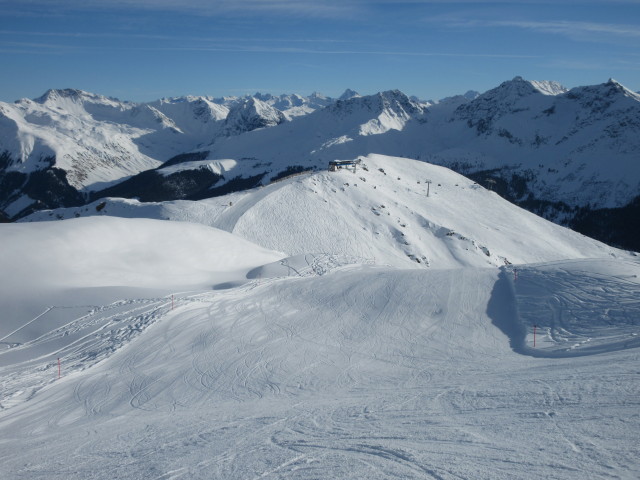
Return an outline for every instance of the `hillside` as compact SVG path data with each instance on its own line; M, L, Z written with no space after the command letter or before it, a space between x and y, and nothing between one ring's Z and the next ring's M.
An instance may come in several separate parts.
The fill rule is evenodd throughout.
M616 250L540 219L448 170L410 160L372 156L363 160L369 171L305 174L256 190L203 201L149 204L111 199L101 208L137 215L160 215L205 220L229 231L187 222L101 216L56 221L0 225L0 306L3 313L0 356L0 443L3 473L9 478L42 479L209 478L534 479L634 478L640 466L637 443L640 378L638 371L640 267L637 256ZM406 257L411 248L427 252L430 267ZM240 235L282 248L278 253L250 243ZM504 266L503 255L517 262L542 262ZM424 189L425 173L432 181L428 198Z
M509 203L493 192L448 169L408 159L371 155L362 159L355 172L345 169L335 172L307 173L255 189L206 200L147 203L118 199L100 200L83 207L36 213L21 221L37 221L101 215L163 219L201 223L234 233L265 248L284 252L289 256L304 254L337 254L357 259L361 262L385 264L406 268L418 267L455 268L470 266L499 266L573 258L623 256L627 254L547 221Z

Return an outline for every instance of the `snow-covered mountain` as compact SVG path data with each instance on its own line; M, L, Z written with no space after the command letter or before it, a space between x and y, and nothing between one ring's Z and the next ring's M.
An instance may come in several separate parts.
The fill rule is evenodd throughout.
M341 101L349 100L353 98L361 97L361 95L357 92L351 89L346 89L343 93L343 94L338 97L338 100L343 100Z
M226 119L229 113L229 108L223 105L214 102L210 99L206 97L200 97L188 96L168 99L163 99L150 103L149 106L154 108L161 112L173 121L182 133L192 136L194 142L209 143L212 132L220 127L220 123Z
M250 97L244 97L245 100L249 98L255 98L269 105L283 113L286 118L290 120L294 117L305 115L314 111L325 107L334 102L335 99L325 96L317 92L315 92L307 97L296 94L284 94L277 96L270 94L265 94L257 93ZM351 90L347 90L340 98L346 95L354 96L359 94Z
M30 480L271 478L534 479L635 478L640 465L636 440L639 428L640 266L638 254L621 251L537 217L451 170L416 160L369 155L352 170L306 173L255 189L204 200L149 203L112 198L71 210L33 214L84 218L0 225L0 440L4 477ZM164 175L209 164L178 162L158 170ZM234 169L234 159L209 165L218 172Z
M314 92L308 96L304 96L297 94L288 94L274 95L270 93L263 93L257 92L252 95L221 97L218 98L208 97L214 103L231 108L240 103L242 103L253 98L261 101L283 113L287 119L290 119L310 113L327 106L334 102L336 99L324 95L318 92ZM353 96L358 94L348 88L342 96Z
M282 112L266 103L256 98L251 97L235 104L229 111L225 119L223 127L220 133L221 136L232 136L262 128L270 127L278 125L286 121L286 117Z
M300 165L306 168L323 168L329 160L377 153L415 158L451 167L481 181L492 180L499 184L495 187L513 200L524 203L529 199L543 202L548 211L538 211L558 221L567 221L583 206L595 209L624 207L632 202L640 189L640 174L635 157L640 148L640 97L614 81L591 87L579 87L568 91L555 82L531 82L518 77L473 99L460 96L429 105L413 101L400 92L388 92L338 102L288 124L264 131L256 131L237 138L225 138L208 147L208 158L253 158L258 163L269 164L266 179L292 165Z
M638 193L640 189L640 170L636 160L640 145L640 97L613 80L601 85L575 88L569 91L554 82L531 82L518 77L472 99L460 96L432 104L416 103L397 91L339 102L289 124L265 131L253 132L241 138L223 140L211 146L208 158L252 158L255 164L270 165L264 178L270 178L294 164L299 168L323 168L329 160L354 158L358 155L377 153L414 158L450 167L497 191L511 200L547 218L605 240L629 248L640 249L639 236L629 230L632 218L638 213Z
M298 95L229 97L217 99L199 96L176 97L143 104L122 101L74 89L48 91L36 100L23 99L12 104L0 103L0 210L3 216L14 218L34 210L85 203L88 192L101 190L138 174L158 167L174 157L206 146L219 136L232 135L279 124L286 119L310 113L335 101L316 93L306 98Z
M1 183L2 209L10 216L18 215L22 211L53 204L82 202L84 192L101 188L160 165L171 157L210 140L219 129L228 112L226 108L212 104L204 99L194 97L181 102L157 102L153 104L132 104L76 90L52 90L36 100L22 100L13 104L0 104L0 148L2 159ZM53 187L48 178L53 177L57 182Z
M469 179L446 168L408 159L373 155L360 158L355 171L343 169L336 172L318 172L299 175L262 187L205 200L148 203L118 198L101 199L82 207L37 212L19 221L25 222L69 219L90 216L115 216L129 218L147 218L200 223L236 234L262 247L294 256L308 253L335 254L365 262L391 265L402 268L447 268L499 266L574 258L621 256L621 252L568 229L549 222L514 205Z
M523 176L530 175L529 186L539 197L552 201L561 201L573 206L590 204L600 207L620 206L632 200L638 191L638 181L633 163L629 161L640 145L640 139L636 134L640 125L640 97L612 80L603 85L577 88L567 91L556 85L528 82L518 77L457 108L451 118L453 122L465 122L469 128L463 141L468 152L472 148L483 153L482 158L470 162L469 169L511 168L516 170ZM448 151L433 154L445 157ZM508 163L505 157L516 157ZM468 136L471 130L477 138Z
M395 90L364 97L347 90L340 101L316 95L310 97L261 95L220 99L190 97L139 105L71 91L53 91L37 101L21 101L14 105L0 104L1 208L9 218L17 218L40 208L79 205L103 196L123 196L148 200L170 200L176 198L202 198L267 183L294 172L325 169L329 161L374 153L418 159L453 168L534 212L617 245L640 249L628 219L637 214L640 171L636 160L640 145L640 96L611 79L604 84L568 90L556 82L530 81L517 77L479 95L473 92L435 102L421 102ZM168 176L156 172L157 167L186 163ZM216 165L224 161L224 173Z

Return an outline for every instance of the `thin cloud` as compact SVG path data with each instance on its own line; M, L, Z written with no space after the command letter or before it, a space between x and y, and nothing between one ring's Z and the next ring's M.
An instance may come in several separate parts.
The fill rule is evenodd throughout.
M594 71L611 70L640 70L640 62L633 62L621 59L610 59L602 61L594 62L583 61L571 59L560 59L547 63L545 66L549 68L575 70L590 70Z
M535 55L512 54L476 53L401 51L338 49L313 49L301 47L275 46L270 46L262 44L228 46L228 42L222 42L218 45L203 45L200 41L192 45L175 45L174 41L171 46L129 46L125 47L109 46L93 46L89 45L75 46L45 43L25 42L13 42L0 42L0 51L39 54L54 54L73 53L93 51L130 51L163 52L172 51L176 52L249 53L293 54L316 55L359 55L409 57L439 57L462 58L527 59L541 58Z
M81 50L80 48L72 46L56 44L45 43L11 41L9 42L0 42L0 48L2 52L9 53L42 54L51 54L60 55L74 51L76 52Z
M577 70L588 70L599 71L603 69L603 62L595 62L583 61L571 59L559 59L547 63L544 65L548 68L558 69Z
M541 21L497 20L459 20L451 19L447 23L450 27L473 28L515 28L553 34L562 35L577 40L589 41L602 40L603 38L634 39L640 37L640 26L636 25L569 21L562 20L552 21Z
M624 25L586 22L558 21L543 22L529 21L494 21L492 26L515 27L546 32L551 33L562 34L575 37L592 34L603 34L627 37L640 37L640 27L636 25Z
M19 8L15 3L4 0L0 0L0 6L6 6L14 12L24 11L27 7L38 7L49 11L126 10L173 11L214 16L227 15L248 15L273 14L286 17L294 16L334 18L351 16L366 6L366 2L361 2L350 0L331 0L327 1L307 0L21 0Z
M281 38L273 37L269 38L265 37L199 37L177 36L123 32L96 33L78 32L60 32L28 31L0 30L0 36L5 35L15 38L16 36L29 37L76 38L90 38L125 39L158 40L174 42L202 42L226 44L233 42L287 43L337 44L347 43L346 41L332 38Z
M395 6L420 5L485 5L487 0L20 0L19 4L14 0L0 0L0 9L12 15L28 14L35 15L60 14L65 11L109 10L124 11L128 10L173 11L214 16L227 15L257 15L270 14L286 17L297 16L327 18L356 18L377 8L386 8ZM492 0L491 4L520 5L556 5L558 0ZM607 4L640 5L640 0L608 0ZM565 5L594 4L591 0L563 0ZM38 7L30 10L29 7Z
M12 47L31 48L47 49L50 50L60 48L69 48L68 46L49 44L51 43L45 43L23 42L2 42L0 45Z
M140 48L141 50L152 51L165 51L169 50L178 51L214 52L231 53L269 53L292 54L338 55L363 55L386 56L429 57L485 58L524 59L542 58L536 55L512 54L472 53L428 52L394 51L370 50L335 50L309 49L297 47L270 47L262 45L240 47L239 46L230 48L225 46L218 47L212 46L189 46L177 47L177 46L165 48L158 47Z
M14 38L17 34L26 37L49 37L61 39L68 38L102 38L154 40L154 47L141 44L127 46L125 50L150 51L217 52L224 53L267 53L290 54L339 55L364 55L387 56L423 57L495 58L539 58L538 56L521 54L436 52L388 50L374 50L347 48L335 48L341 45L345 47L352 42L325 38L287 39L252 37L221 38L211 37L183 37L126 33L56 33L38 31L22 32L7 30L0 30L0 36L5 35ZM6 46L38 49L30 53L47 53L39 48L76 51L110 50L117 51L125 48L114 45L63 45L51 43L19 42L12 41L8 42L0 42L0 46ZM157 40L166 41L168 45L158 46ZM307 48L302 45L317 45L319 48ZM300 46L291 47L291 43Z

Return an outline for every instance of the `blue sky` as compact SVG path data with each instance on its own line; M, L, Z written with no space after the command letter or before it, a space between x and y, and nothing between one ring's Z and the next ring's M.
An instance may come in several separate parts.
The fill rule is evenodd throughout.
M125 100L146 101L178 95L239 95L258 92L339 95L348 87L366 95L395 88L424 99L437 99L474 89L482 92L518 75L531 80L556 80L568 87L602 83L612 77L634 90L640 90L640 0L580 1L503 1L491 2L357 0L0 0L0 101L38 97L50 88L77 88Z

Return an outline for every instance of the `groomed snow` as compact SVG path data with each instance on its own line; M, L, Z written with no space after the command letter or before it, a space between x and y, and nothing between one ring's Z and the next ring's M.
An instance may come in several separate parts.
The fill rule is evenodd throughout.
M49 358L43 371L53 380L28 401L1 413L3 468L13 478L47 479L124 478L309 478L534 479L634 478L638 468L638 348L618 348L592 355L555 359L518 355L509 346L509 340L496 325L515 321L509 310L509 288L499 286L499 274L494 268L429 271L369 267L341 270L318 277L261 280L241 287L178 297L175 310L164 309L153 326L105 360L86 370L63 355L63 378L58 381L55 359Z
M369 171L327 173L307 174L252 191L201 202L177 202L165 205L109 201L103 208L162 216L179 212L225 228L228 232L193 223L105 217L0 225L2 340L0 355L0 446L3 474L10 479L307 479L311 478L380 479L635 479L640 468L639 430L640 262L635 254L615 250L503 204L497 196L447 171L406 161L372 156L364 160ZM429 265L410 259L402 248L417 245L430 251ZM406 234L383 236L377 245L373 231L392 232L391 227ZM432 181L428 198L423 178L427 172ZM506 265L501 256L507 254L521 263ZM261 247L246 241L255 235Z
M2 278L0 292L2 311L0 326L0 367L7 367L5 374L12 373L19 383L10 388L4 384L4 395L13 398L29 395L20 386L29 383L33 389L41 384L42 376L24 380L23 362L41 361L56 355L75 355L102 358L128 338L155 321L171 305L170 294L174 292L207 289L244 281L248 272L261 265L283 258L284 254L266 250L223 231L201 225L145 219L134 220L109 217L98 217L32 224L2 224L0 242ZM104 334L114 327L123 329L122 335ZM6 407L6 397L1 402Z

